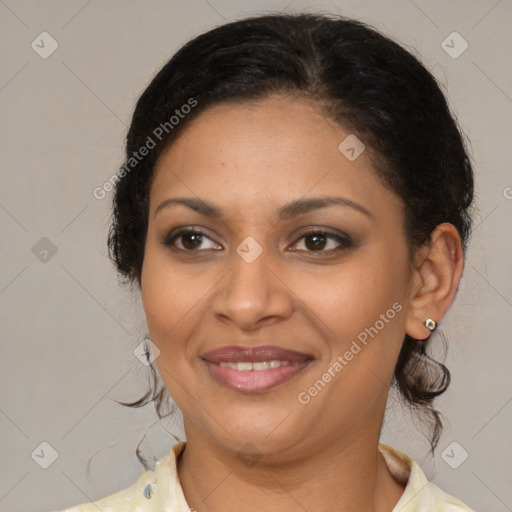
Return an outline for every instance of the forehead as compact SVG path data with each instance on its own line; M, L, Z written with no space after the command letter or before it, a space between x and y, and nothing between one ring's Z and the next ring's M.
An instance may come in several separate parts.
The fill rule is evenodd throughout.
M268 208L270 203L278 204L307 195L340 193L367 203L375 203L383 200L399 202L397 197L384 186L371 166L369 155L371 148L366 147L356 159L346 152L347 144L359 152L362 148L351 133L325 116L319 106L305 100L287 97L277 96L257 101L216 105L204 111L186 127L180 135L162 154L157 163L151 194L153 205L173 193L228 200L236 207Z

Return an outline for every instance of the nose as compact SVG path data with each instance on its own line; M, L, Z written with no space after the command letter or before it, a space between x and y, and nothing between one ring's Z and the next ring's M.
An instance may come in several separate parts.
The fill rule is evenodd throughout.
M220 321L234 323L240 330L251 331L256 330L264 326L289 318L293 310L293 297L292 293L285 283L279 278L278 271L272 263L271 258L263 252L255 261L250 262L246 261L235 252L232 257L233 261L232 269L222 281L222 285L213 298L213 312Z

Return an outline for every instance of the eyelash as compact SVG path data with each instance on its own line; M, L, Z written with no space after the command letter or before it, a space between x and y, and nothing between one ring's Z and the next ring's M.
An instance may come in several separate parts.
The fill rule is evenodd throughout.
M313 254L317 253L324 254L334 253L351 248L353 244L351 240L347 235L343 236L337 235L324 230L319 229L317 230L311 230L304 233L293 243L296 244L301 240L314 235L323 237L327 239L333 240L340 245L337 248L328 250L319 250L317 251L311 250L304 251ZM192 234L199 235L213 241L206 233L198 229L183 229L171 236L169 234L162 242L165 246L170 246L175 250L192 254L204 251L204 249L183 249L175 247L174 244L176 240L183 236Z

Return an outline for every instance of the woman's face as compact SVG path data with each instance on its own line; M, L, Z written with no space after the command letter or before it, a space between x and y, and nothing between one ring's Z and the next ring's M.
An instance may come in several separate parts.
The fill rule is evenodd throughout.
M369 147L354 159L361 147L349 139L338 148L351 133L325 119L319 109L304 101L275 96L258 102L212 107L194 120L159 158L150 194L150 213L141 282L142 297L151 339L161 352L155 362L169 392L183 413L187 435L232 450L250 450L262 454L290 454L330 447L341 440L363 439L379 432L387 395L403 338L413 278L404 232L403 204L374 174L368 160Z

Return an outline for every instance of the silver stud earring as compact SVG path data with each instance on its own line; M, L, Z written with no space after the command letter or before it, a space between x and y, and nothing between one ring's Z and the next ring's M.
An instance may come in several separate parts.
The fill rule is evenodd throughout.
M424 324L430 332L432 332L436 329L437 325L437 323L433 320L429 318L424 322Z

